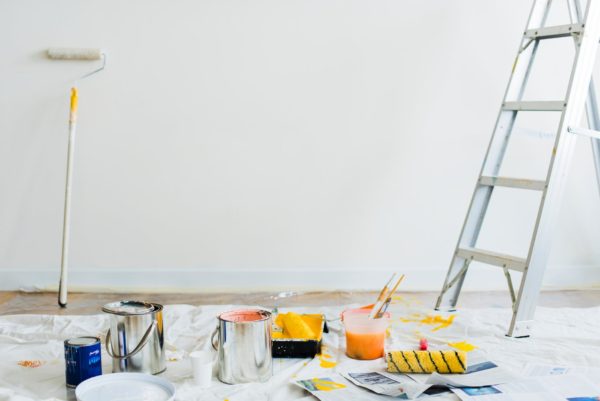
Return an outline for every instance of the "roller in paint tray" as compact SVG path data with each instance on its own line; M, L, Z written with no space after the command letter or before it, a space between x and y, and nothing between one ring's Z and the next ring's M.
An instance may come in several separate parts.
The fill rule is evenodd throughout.
M272 349L273 357L278 358L312 358L317 354L321 352L322 338L323 334L327 329L324 316L321 314L298 314L291 312L278 314L275 320L272 331Z
M390 351L386 353L387 371L393 373L431 373L435 372L445 374L465 373L467 368L467 357L466 352L462 351L446 350L407 350L405 351Z

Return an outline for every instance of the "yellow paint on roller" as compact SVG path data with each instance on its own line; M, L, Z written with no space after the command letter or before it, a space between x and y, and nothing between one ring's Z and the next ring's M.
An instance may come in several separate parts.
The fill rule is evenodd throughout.
M315 334L308 324L305 322L301 316L293 312L289 312L282 315L282 318L284 330L291 338L308 339L313 339L316 337Z
M468 352L472 351L478 348L478 347L465 341L461 341L463 342L448 343L446 344L452 347L461 351Z
M278 314L275 320L275 325L279 327L281 331L272 330L272 337L276 339L292 338L297 339L320 340L322 336L323 320L323 315L319 314L304 314L300 315L292 312Z
M440 351L411 351L391 351L386 354L387 368L387 372L398 373L431 373L435 372L442 373L465 373L467 366L467 357L465 352L461 351L448 350Z

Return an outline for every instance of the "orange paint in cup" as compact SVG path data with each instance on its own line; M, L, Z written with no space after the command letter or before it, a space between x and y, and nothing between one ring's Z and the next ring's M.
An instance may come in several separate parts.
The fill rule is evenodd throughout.
M384 314L383 318L375 319L369 319L370 310L366 309L353 309L342 312L342 318L346 334L346 355L351 358L362 360L370 360L379 358L384 356L384 347L386 331L389 324L389 313Z

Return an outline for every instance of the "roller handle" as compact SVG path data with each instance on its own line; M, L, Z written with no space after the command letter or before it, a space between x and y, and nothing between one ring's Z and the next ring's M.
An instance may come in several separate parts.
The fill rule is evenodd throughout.
M72 87L71 89L70 108L70 116L69 121L70 123L74 123L76 122L78 106L78 91L76 87Z
M70 234L70 206L71 188L73 164L73 149L74 145L76 124L78 104L78 91L76 87L71 87L69 123L69 134L66 178L63 223L62 245L61 254L61 265L59 285L58 303L60 307L66 308L68 292L67 287L68 265Z

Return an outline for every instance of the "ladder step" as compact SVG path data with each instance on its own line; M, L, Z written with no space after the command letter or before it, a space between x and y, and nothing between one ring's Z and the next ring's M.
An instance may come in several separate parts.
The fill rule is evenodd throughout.
M590 129L577 127L568 127L568 132L575 134L586 136L597 139L600 139L600 131L598 131Z
M563 111L565 107L565 101L510 101L503 104L503 110L526 111Z
M456 255L464 259L469 259L492 265L503 267L520 272L524 272L526 268L526 259L485 250L474 248L470 248L458 248Z
M541 191L546 188L546 182L542 180L536 180L504 177L484 176L479 177L479 184L483 186L497 186Z
M524 36L528 38L535 39L549 39L556 38L565 37L569 36L573 34L580 34L583 30L582 24L568 24L566 25L543 27L535 29L530 29L524 32Z

